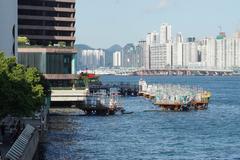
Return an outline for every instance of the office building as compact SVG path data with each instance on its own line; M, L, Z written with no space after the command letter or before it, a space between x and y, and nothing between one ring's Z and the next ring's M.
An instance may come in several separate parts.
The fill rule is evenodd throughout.
M25 65L25 66L36 67L44 74L72 74L76 73L76 51L74 48L75 36L75 0L18 0L18 21L19 29L18 27L19 36L26 37L29 39L29 44L26 44L19 46L18 62Z

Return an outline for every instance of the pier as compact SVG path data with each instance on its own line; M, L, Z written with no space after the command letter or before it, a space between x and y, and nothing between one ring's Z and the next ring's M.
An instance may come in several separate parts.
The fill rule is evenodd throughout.
M151 69L149 70L140 70L132 72L131 75L147 76L154 75L169 76L193 76L191 75L200 76L229 76L234 74L234 71L232 70L226 70L208 69L160 69L154 70L156 69Z
M100 90L106 90L107 94L109 95L111 88L114 88L118 90L119 94L119 95L124 96L138 96L139 90L139 89L138 85L134 85L134 84L119 82L121 83L111 83L107 84L93 85L89 85L89 89L90 93L95 93L99 91Z

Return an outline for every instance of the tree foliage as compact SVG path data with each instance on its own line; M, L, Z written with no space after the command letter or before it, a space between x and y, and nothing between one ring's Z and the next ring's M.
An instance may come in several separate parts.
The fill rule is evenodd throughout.
M30 116L43 105L45 96L50 94L48 85L43 76L36 68L27 68L22 65L16 63L15 57L6 58L3 53L0 53L0 118L8 114L15 116Z
M17 41L18 39L18 44L21 45L25 45L29 43L30 42L28 38L26 37L18 37Z

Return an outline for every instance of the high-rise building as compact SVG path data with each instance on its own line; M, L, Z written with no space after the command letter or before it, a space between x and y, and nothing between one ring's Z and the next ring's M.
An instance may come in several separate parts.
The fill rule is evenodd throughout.
M171 43L162 44L158 43L151 45L150 51L151 53L151 57L150 61L151 61L150 69L157 69L168 68L172 66L172 47Z
M226 46L225 61L225 65L224 63L225 67L223 68L230 69L234 66L235 66L235 62L236 56L235 57L236 51L236 39L234 38L226 38Z
M171 42L172 34L172 28L170 24L164 23L163 23L160 28L160 43L162 44Z
M159 33L158 33L154 31L155 32L148 33L146 37L146 41L145 48L146 48L144 54L144 68L146 69L150 69L151 63L151 46L155 45L159 43L160 43L160 38Z
M23 36L29 38L29 44L19 46L18 62L27 66L36 67L43 73L48 74L72 74L76 73L76 52L74 48L75 36L75 0L18 0L18 14L19 36Z
M80 69L96 69L100 67L104 67L105 65L105 53L102 49L99 49L95 50L83 50L80 54Z
M240 67L240 36L236 38L236 51L235 56L234 67Z
M121 52L117 51L118 52L114 52L113 55L113 66L116 67L120 67L121 65L121 61L122 55L121 57Z
M170 67L181 68L193 68L216 69L233 69L240 68L240 32L235 33L233 37L228 38L225 32L220 32L216 38L212 38L210 37L198 40L194 37L188 37L184 43L181 33L177 34L176 40L174 41L171 40L171 25L165 23L161 25L160 30L160 34L156 32L147 33L146 40L141 43L143 49L145 45L145 51L143 51L143 65L145 69L158 69ZM141 53L143 50L137 52Z
M186 41L183 45L183 65L184 67L188 67L192 65L194 66L197 61L198 63L198 43L196 42L194 37L192 37L187 39L187 43Z
M226 40L224 36L220 34L220 35L217 36L216 41L216 60L215 58L216 68L219 69L225 69L226 65L225 61L226 59Z
M137 67L136 58L137 58L136 55L136 48L134 44L128 44L124 46L122 54L122 66L125 67Z
M200 48L201 56L201 61L202 65L209 69L214 69L215 67L215 45L216 47L215 39L210 37L208 38L206 38L202 40Z
M234 38L239 39L240 37L240 32L236 32L234 36Z
M17 54L17 30L18 26L17 21L17 0L0 0L0 23L1 21L0 28L0 52L4 52L7 56L13 56Z
M176 40L173 44L172 62L174 67L182 67L183 65L183 38L181 33L178 33L176 39Z
M147 59L146 54L146 41L139 41L138 45L136 46L136 50L138 57L138 67L143 68L145 68L146 60Z

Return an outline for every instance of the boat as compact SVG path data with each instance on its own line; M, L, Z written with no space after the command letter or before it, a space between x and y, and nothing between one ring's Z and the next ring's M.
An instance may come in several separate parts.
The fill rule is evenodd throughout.
M119 99L118 101L119 94L116 89L110 89L110 96L108 96L106 91L102 90L88 97L82 110L88 115L98 115L102 116L115 115L118 111L118 113L122 113L124 112L124 108L120 105Z

